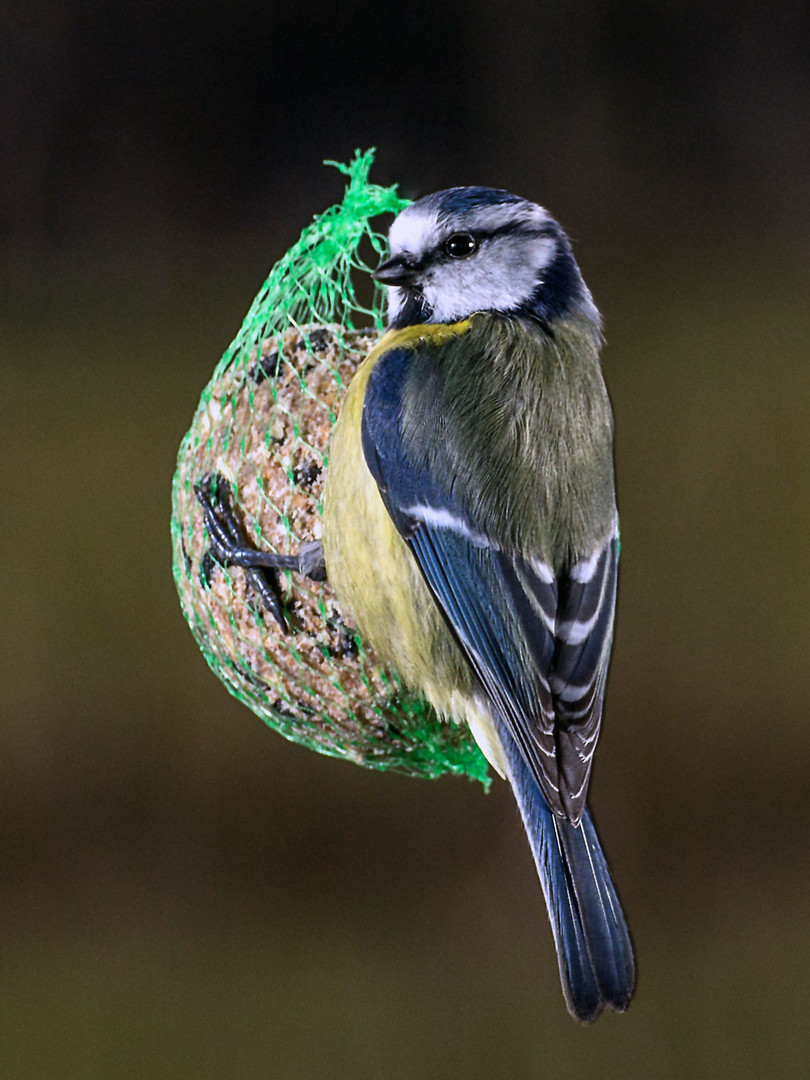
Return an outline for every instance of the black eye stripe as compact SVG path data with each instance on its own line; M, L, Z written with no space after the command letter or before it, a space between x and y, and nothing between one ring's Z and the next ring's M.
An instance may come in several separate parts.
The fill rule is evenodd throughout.
M505 235L519 236L523 239L536 238L553 238L558 234L551 224L539 226L509 223L493 229L477 231L475 235L482 241Z
M455 232L445 239L435 251L433 258L438 258L439 261L457 261L465 257L464 255L454 255L448 251L447 246L450 241L460 237L471 237L475 242L475 247L465 253L470 255L488 241L507 235L518 237L522 239L542 238L557 239L558 233L552 222L538 226L521 223L510 222L495 228L474 230L476 232Z

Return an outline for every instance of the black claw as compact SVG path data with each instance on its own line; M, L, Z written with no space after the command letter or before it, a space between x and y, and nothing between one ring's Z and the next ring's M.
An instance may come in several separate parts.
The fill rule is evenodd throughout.
M205 589L210 588L212 575L215 567L220 564L215 560L209 548L204 552L200 562L199 573L199 578L200 582Z
M210 544L201 561L200 578L204 585L209 585L214 562L223 567L237 565L244 569L248 585L284 632L288 632L288 623L283 611L280 590L276 574L276 568L298 569L298 559L294 556L282 556L260 551L252 546L234 512L232 490L228 481L220 474L210 474L193 488L202 507L209 536Z

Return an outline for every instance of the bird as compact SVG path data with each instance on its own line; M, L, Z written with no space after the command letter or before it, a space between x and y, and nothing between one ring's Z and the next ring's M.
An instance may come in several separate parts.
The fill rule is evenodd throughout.
M587 794L601 721L613 634L619 541L614 473L612 412L600 365L602 321L561 225L542 206L502 189L456 186L418 199L401 211L390 226L388 256L371 276L388 289L388 327L353 377L330 440L324 497L322 563L341 606L381 657L448 722L467 725L493 769L510 783L526 832L549 913L566 1007L577 1020L591 1022L607 1008L624 1012L635 989L635 959L627 922L588 807Z

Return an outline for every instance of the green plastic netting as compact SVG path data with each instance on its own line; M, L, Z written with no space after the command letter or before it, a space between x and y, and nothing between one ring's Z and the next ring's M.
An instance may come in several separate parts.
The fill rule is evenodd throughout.
M328 440L349 380L382 331L383 291L377 286L368 304L359 301L352 275L371 270L361 253L362 244L376 262L385 250L385 239L370 223L380 214L395 214L408 203L391 189L368 182L374 151L358 152L349 166L333 163L348 179L343 201L315 219L272 270L205 390L179 451L172 503L173 571L184 615L210 667L237 698L284 736L313 749L370 767L432 777L448 772L467 775L488 784L487 763L466 729L440 720L425 702L405 690L395 672L383 665L345 617L330 586L287 571L245 570L217 561L195 486L217 507L219 521L253 547L287 554L320 537L323 482L328 462ZM262 597L269 591L277 598L282 616L274 619Z

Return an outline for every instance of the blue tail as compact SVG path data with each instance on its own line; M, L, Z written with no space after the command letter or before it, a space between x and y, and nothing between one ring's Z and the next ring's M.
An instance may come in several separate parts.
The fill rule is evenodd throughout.
M623 1012L631 1000L635 983L635 963L628 927L588 809L578 825L554 815L511 738L503 738L509 762L513 790L519 806L537 867L553 931L564 995L571 1015L582 1021L593 1021L606 1006Z

